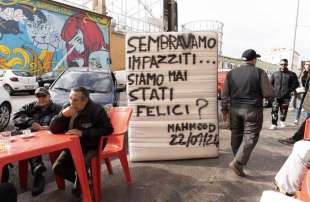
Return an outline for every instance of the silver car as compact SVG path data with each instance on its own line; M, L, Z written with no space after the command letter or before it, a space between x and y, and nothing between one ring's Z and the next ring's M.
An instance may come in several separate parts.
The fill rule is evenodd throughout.
M0 87L0 131L2 131L6 128L9 123L11 115L12 109L11 99L8 93L1 84Z
M76 68L70 68L63 72L55 81L50 87L49 90L52 99L54 103L62 105L68 102L69 95L71 88L83 86L89 91L91 99L95 102L103 106L108 105L118 106L118 99L119 91L118 93L115 86L115 82L110 71L93 68L78 67Z

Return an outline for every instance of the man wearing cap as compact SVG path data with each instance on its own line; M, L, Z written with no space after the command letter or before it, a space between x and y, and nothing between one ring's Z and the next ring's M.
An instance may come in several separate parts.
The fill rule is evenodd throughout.
M227 75L225 80L222 101L222 111L225 122L230 114L231 144L234 157L233 161L229 165L229 166L235 174L242 177L246 176L243 170L243 168L247 163L259 137L263 122L263 98L270 98L273 96L272 87L265 71L255 66L258 57L261 57L254 50L250 49L243 52L242 57L244 59L245 63L236 68L232 69Z
M13 115L13 119L14 125L16 130L31 129L31 131L35 131L44 130L48 129L50 123L53 117L58 114L61 110L61 106L58 105L52 102L48 90L42 87L40 87L35 90L36 101L30 103L25 105L17 112ZM35 196L43 192L45 185L45 180L42 174L46 169L43 163L41 155L33 158L29 159L29 161L34 178L34 182L32 190L32 195Z
M272 124L270 128L271 129L273 130L277 128L278 114L279 108L280 110L280 123L279 127L284 128L285 126L285 122L288 109L291 97L291 95L296 89L299 85L298 79L297 75L293 72L288 70L288 60L286 59L281 59L280 62L280 70L273 73L270 80L273 87L274 97L275 95L274 100L272 104L272 113L271 111L272 119Z

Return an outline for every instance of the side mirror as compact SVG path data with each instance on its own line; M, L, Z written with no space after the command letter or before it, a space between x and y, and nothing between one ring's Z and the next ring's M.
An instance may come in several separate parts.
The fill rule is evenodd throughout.
M49 89L49 88L51 84L49 83L44 83L44 88Z

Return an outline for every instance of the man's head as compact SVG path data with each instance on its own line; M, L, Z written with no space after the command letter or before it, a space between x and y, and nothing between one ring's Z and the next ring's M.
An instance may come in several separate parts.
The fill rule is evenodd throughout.
M89 92L83 87L72 88L69 97L70 105L77 111L82 111L85 107L89 100Z
M41 107L47 107L49 105L50 101L50 95L47 89L42 87L40 87L35 90L35 95L37 99L37 104Z
M256 51L252 49L247 49L249 50L245 50L242 54L242 59L248 63L252 64L256 64L257 58L258 58L262 57L260 55L256 53Z
M281 59L280 62L280 70L283 71L287 71L288 69L288 60L284 58L285 59Z
M306 71L309 71L310 69L310 60L308 61L304 61L304 67Z

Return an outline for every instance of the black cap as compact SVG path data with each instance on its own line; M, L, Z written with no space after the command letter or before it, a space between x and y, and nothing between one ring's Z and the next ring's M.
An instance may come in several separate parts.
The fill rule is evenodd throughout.
M256 58L260 58L261 57L260 55L256 53L256 51L252 49L247 49L249 50L245 50L242 55L242 59L246 61L248 61L252 60Z
M40 87L35 90L35 95L50 95L49 91L45 88L44 87Z

